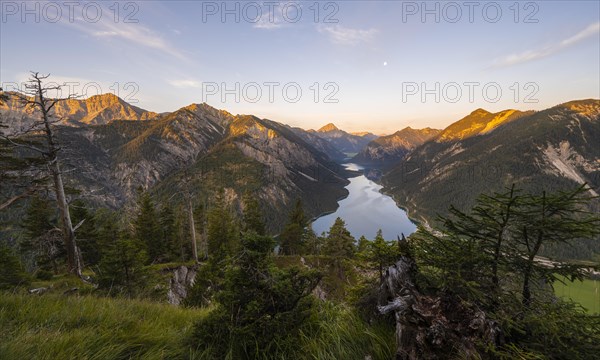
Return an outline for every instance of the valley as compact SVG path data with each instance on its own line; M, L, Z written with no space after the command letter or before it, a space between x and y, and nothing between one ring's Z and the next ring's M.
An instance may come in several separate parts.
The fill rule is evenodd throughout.
M83 1L0 1L0 360L600 360L600 1L491 1L458 3L450 1Z
M350 182L346 187L349 193L347 197L338 202L339 206L335 212L321 216L312 223L312 228L317 234L326 233L338 216L348 224L348 231L357 239L364 235L367 239L373 239L378 230L382 230L384 238L393 239L403 234L407 236L416 231L416 227L407 216L404 210L400 209L392 199L380 192L382 186L375 183L363 174L350 178ZM355 164L349 163L343 165L350 170L361 171L365 169Z
M38 166L45 158L33 157L30 150L44 142L44 129L13 135L40 122L35 112L21 111L14 101L0 106L0 119L13 123L0 147L3 182L2 200L15 199L0 215L0 285L14 293L0 292L0 305L18 314L17 322L0 316L1 330L16 339L0 346L0 356L11 358L45 352L54 357L210 359L223 352L234 358L252 349L299 358L338 359L391 358L396 328L385 314L396 302L382 305L382 295L401 303L407 295L395 293L395 281L409 281L399 289L410 289L417 280L426 293L414 288L415 314L423 320L414 330L423 334L455 314L472 325L483 317L485 331L497 331L484 312L469 307L475 304L508 321L516 310L528 312L532 295L547 321L557 311L562 318L582 319L591 327L597 303L597 282L587 272L600 253L598 228L600 157L600 100L576 100L537 112L509 110L493 113L479 109L441 130L404 128L389 135L376 136L369 132L349 133L330 123L315 132L250 115L235 115L202 103L159 114L133 107L110 94L73 102L60 109L63 120L50 128L58 145L69 211L76 230L78 275L59 270L66 265L50 180ZM434 335L464 350L477 348L480 334L464 338L460 322L443 325L451 335ZM43 322L50 341L25 345L29 328L37 328ZM106 347L61 330L79 321L81 337L98 332ZM237 335L236 346L222 340L221 331L263 333L254 343L248 335ZM511 307L501 308L486 295L504 286L523 290L496 295ZM450 286L462 295L458 298L430 288ZM587 336L570 327L567 333L583 344ZM27 183L39 190L34 195L18 196ZM233 316L249 317L243 325L227 322ZM532 313L512 331L540 318ZM531 248L527 232L537 233L537 244ZM402 310L394 318L402 327L407 323ZM540 255L554 259L542 266L535 261ZM119 345L108 334L108 328L117 329ZM158 331L165 327L177 333L168 336ZM139 332L140 336L126 336L127 328ZM152 316L146 323L136 323L138 317ZM232 303L243 315L230 314ZM182 308L164 308L166 300ZM88 321L68 309L75 306ZM290 333L303 340L289 343ZM536 349L528 340L520 346ZM413 267L419 260L419 279ZM443 309L434 304L447 301Z

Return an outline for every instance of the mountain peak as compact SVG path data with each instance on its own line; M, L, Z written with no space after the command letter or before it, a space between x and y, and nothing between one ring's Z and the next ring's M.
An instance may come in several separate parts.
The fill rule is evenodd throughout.
M490 112L484 109L480 108L479 108L475 110L469 115L478 115L483 116L491 114Z
M333 123L330 123L322 127L317 131L319 132L326 132L340 130L340 129L336 127Z
M106 106L117 105L119 104L132 106L116 95L112 93L104 93L102 94L94 95L87 98L82 101L89 105L98 104L95 106Z
M487 134L493 131L497 128L507 123L517 119L532 112L528 111L524 112L518 110L508 109L495 113L491 113L482 109L477 109L467 116L444 129L436 141L440 142L451 141L459 141L474 136Z

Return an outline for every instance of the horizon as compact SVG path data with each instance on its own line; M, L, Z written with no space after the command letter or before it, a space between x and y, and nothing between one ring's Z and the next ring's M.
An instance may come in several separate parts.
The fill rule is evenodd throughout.
M523 112L530 111L538 111L546 109L535 110L531 109L519 109L513 108L494 111L480 107L479 107L451 121L443 127L437 128L429 126L416 127L411 125L409 125L387 132L376 132L369 129L349 130L333 122L330 122L322 124L313 128L306 128L300 127L301 129L309 131L317 131L327 126L332 125L338 129L346 132L350 134L358 134L362 133L375 135L379 137L392 135L402 130L410 128L417 130L427 129L428 128L434 130L444 130L444 129L474 112L481 110L494 114L505 111L511 110L515 110ZM173 110L160 112L144 108L128 103L129 105L138 107L142 110L159 114L167 114L172 113L188 106L205 104L215 109L228 112L236 116L254 116L260 119L274 121L294 127L299 127L279 121L278 119L271 119L257 115L258 114L241 113L233 114L227 109L216 107L207 103L192 102L192 103L185 105ZM600 101L600 99L590 98L585 99L573 99L550 106L550 108L574 101L585 101L589 100ZM122 98L110 92L109 93L97 94L84 98L77 98L74 100L86 100L95 96L113 95L118 97L122 101L127 102ZM150 121L148 120L139 120L142 121Z
M379 137L388 136L405 129L409 128L417 130L427 129L442 130L476 111L481 110L494 114L510 110L514 110L523 112L530 111L538 111L545 110L546 108L537 110L531 109L508 108L495 111L482 107L478 107L452 120L445 126L438 128L427 126L418 127L413 124L409 124L389 132L376 132L369 129L348 130L333 122L324 123L313 128L305 128L289 124L282 122L277 119L262 117L258 114L242 113L233 114L228 109L217 107L205 102L194 102L184 105L172 110L168 111L159 112L152 109L142 108L134 104L130 104L122 98L113 93L96 94L83 98L75 98L75 100L86 100L94 96L113 95L132 106L137 107L144 111L151 112L158 114L168 114L193 105L200 105L204 104L217 110L229 112L235 116L254 116L260 119L274 121L294 127L299 127L304 130L311 131L317 131L327 126L332 125L341 130L351 134L358 134L362 133L375 135ZM555 104L547 108L550 108L574 101L586 101L591 100L600 101L600 98L583 98L581 99L573 99L563 102ZM139 120L142 121L149 121L147 120ZM11 91L7 91L9 94Z
M577 99L600 99L600 3L587 1L495 3L411 2L356 1L348 2L197 2L175 1L96 3L37 2L23 3L2 1L0 81L5 90L19 89L31 70L52 74L52 81L68 84L75 92L90 96L99 93L113 93L132 105L159 113L173 111L189 104L205 102L216 108L239 114L249 114L306 129L316 129L330 122L349 132L369 131L378 134L389 134L408 126L415 128L443 128L479 107L494 113L507 109L539 110ZM36 63L41 53L48 52L43 69ZM60 51L53 51L56 44L70 44ZM33 46L41 36L52 40Z

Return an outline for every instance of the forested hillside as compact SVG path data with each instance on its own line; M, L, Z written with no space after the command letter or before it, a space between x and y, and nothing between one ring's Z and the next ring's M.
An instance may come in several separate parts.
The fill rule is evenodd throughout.
M188 188L196 204L207 204L210 196L217 188L226 187L239 209L243 192L254 192L268 215L268 228L274 232L280 231L287 215L286 210L298 198L303 200L311 217L335 209L337 199L345 195L344 170L333 161L344 156L322 139L300 129L292 129L279 123L250 116L235 116L204 104L193 104L173 112L142 121L138 118L119 120L127 116L118 110L127 103L118 98L105 104L106 110L87 115L86 124L78 124L81 113L65 106L59 109L71 109L67 116L72 116L72 126L56 126L56 139L63 147L61 154L65 166L70 169L64 178L71 188L81 193L86 200L97 206L121 207L132 202L139 187L145 190L154 191L176 203L183 203L182 193ZM18 101L9 99L10 109L2 112L8 124L19 112ZM181 180L185 176L193 179L193 185ZM87 103L76 102L80 108Z
M515 184L526 190L538 193L566 189L586 183L590 186L593 194L600 193L600 100L581 100L562 104L549 109L533 113L522 113L517 116L513 110L492 114L480 110L446 128L432 141L428 142L412 151L403 162L384 175L383 179L385 190L392 194L400 205L407 206L412 217L432 223L437 214L445 214L451 204L464 211L472 206L477 194L493 191L500 191ZM596 245L587 244L579 251L565 252L565 256L587 257L590 253L588 245L597 250ZM600 208L597 200L588 205L597 212ZM499 125L497 119L506 119Z

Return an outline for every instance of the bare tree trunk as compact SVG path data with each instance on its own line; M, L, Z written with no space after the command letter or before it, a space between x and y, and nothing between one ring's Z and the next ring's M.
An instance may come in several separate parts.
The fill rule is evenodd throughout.
M197 242L196 235L195 222L193 214L193 208L191 199L191 195L189 198L188 196L188 211L190 227L192 246L192 250L193 258L196 263L198 263L198 259Z
M49 100L45 98L45 93L51 88L44 88L41 81L49 76L41 76L37 73L32 73L32 85L28 85L27 89L32 91L35 99L27 102L38 107L42 115L43 130L46 136L47 142L47 151L43 152L48 160L48 167L53 179L56 196L57 206L60 213L64 241L67 252L67 264L69 272L81 276L81 267L78 255L73 227L65 194L63 181L58 158L58 153L61 149L55 141L53 131L51 126L50 111L59 100L57 99Z
M64 240L67 252L67 256L68 272L78 274L76 275L81 275L81 270L79 266L75 241L75 237L69 211L68 205L64 191L64 187L57 159L54 159L49 167L53 178L57 201L57 205L60 211Z

